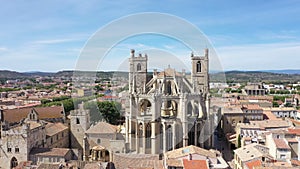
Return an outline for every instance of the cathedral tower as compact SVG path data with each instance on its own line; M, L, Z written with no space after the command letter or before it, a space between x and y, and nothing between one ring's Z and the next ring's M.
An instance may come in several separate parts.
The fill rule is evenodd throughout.
M85 109L83 103L82 103L77 106L80 108L71 111L70 114L70 124L71 134L70 138L71 148L75 148L78 149L78 159L82 160L83 138L84 140L85 132L85 131L89 129L90 125L90 114L89 110Z
M208 93L209 87L209 77L208 73L209 67L208 55L209 51L208 49L205 49L205 55L203 56L194 56L193 52L191 55L192 65L191 77L192 75L192 83L194 91L194 92L199 93Z
M129 71L129 92L132 93L134 92L141 93L145 88L147 77L147 62L148 58L146 54L144 55L146 56L142 56L142 54L140 54L137 56L135 56L135 50L132 49L131 52L131 56L129 59L130 66Z

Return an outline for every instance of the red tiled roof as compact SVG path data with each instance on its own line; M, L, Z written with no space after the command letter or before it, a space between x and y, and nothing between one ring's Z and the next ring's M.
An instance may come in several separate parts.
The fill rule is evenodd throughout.
M48 123L45 128L46 132L46 135L51 136L52 136L61 132L68 129L68 127L67 127L61 123Z
M180 148L170 151L166 152L165 155L168 159L173 158L178 158L186 156L190 154L196 154L212 158L216 158L216 154L215 153L205 149L192 145L188 146Z
M293 142L291 143L297 143L299 141L295 138L286 138L286 139L289 143Z
M30 151L30 155L41 156L47 156L64 157L70 150L71 152L71 149L65 148L50 148L52 149L48 148L34 148Z
M64 116L64 110L62 106L53 106L51 107L43 107L27 108L13 109L3 110L3 114L4 120L10 123L19 122L25 118L27 118L27 115L33 110L35 110L37 112L39 120L40 119L44 119L59 118L63 118Z
M99 122L94 126L90 127L86 132L87 133L93 133L97 134L104 133L117 133L118 127L105 122Z
M300 126L300 122L296 120L292 119L289 120L296 126Z
M290 149L290 148L283 139L274 139L274 141L276 145L277 148L284 149Z
M163 165L162 160L159 160L159 156L158 155L146 154L126 154L117 153L113 154L113 162L115 166L115 168L125 169L128 168L146 168L163 169Z
M273 120L277 120L277 118L271 111L265 110L264 109L263 114L265 114L266 115L268 119Z
M256 160L254 161L246 162L245 165L250 169L254 169L254 167L257 167L262 165L262 164L260 160Z
M243 105L242 108L250 110L262 110L262 108L257 104L249 104L247 105Z
M300 161L298 160L294 160L292 159L291 161L292 165L300 166Z
M183 164L185 169L209 169L208 164L206 160L191 160L183 159Z
M300 135L300 128L288 128L288 132L291 134L293 134Z

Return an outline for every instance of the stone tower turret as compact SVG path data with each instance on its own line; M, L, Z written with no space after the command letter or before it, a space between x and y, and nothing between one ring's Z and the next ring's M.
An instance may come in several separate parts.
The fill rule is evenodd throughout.
M78 159L82 160L83 146L83 140L85 135L85 131L89 129L90 125L90 114L89 110L84 109L83 104L84 103L80 104L79 105L79 109L74 110L70 112L70 120L71 138L71 148L75 148L78 149Z
M132 48L131 52L131 56L129 59L129 65L130 63L129 70L129 91L130 93L137 92L139 93L143 91L145 87L147 78L147 62L148 58L146 54L144 55L146 56L142 56L142 54L140 54L137 56L135 56L135 52Z
M208 57L209 53L208 49L205 49L205 53L204 56L194 56L193 52L191 55L192 65L191 77L192 75L192 83L194 91L194 92L198 93L198 92L207 94L209 91L209 76L208 72L209 68L209 61Z

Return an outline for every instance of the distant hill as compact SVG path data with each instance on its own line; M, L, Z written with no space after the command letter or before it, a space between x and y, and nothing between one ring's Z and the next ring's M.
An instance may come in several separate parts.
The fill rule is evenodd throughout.
M28 76L55 76L53 75L57 73L47 72L41 72L37 71L34 71L30 72L24 72L22 73Z
M29 76L27 75L19 72L7 70L0 70L0 78L12 79L15 78L24 78Z
M300 69L285 69L283 70L263 70L263 72L280 73L285 74L300 74Z
M66 70L64 71L60 71L55 73L54 76L59 77L65 76L66 77L72 77L73 76L73 72L75 71L70 70Z
M300 74L294 74L280 73L276 73L260 71L226 71L225 74L227 83L235 82L240 83L253 82L257 82L276 83L292 83L300 81ZM210 75L210 80L213 82L218 82L218 79L216 78L225 73L216 73Z
M279 83L294 83L300 81L300 70L280 70L246 71L238 71L234 70L225 72L226 79L227 83L234 82L240 83L251 82L256 82ZM69 77L72 77L74 72L73 70L68 70L60 71L55 73L51 72L26 72L22 73L14 71L4 70L0 70L0 79L4 80L6 79L10 79L27 78L39 76ZM109 72L100 71L96 72L88 71L79 71L79 76L87 76L92 77L96 74L97 78L101 78L103 79L110 78L118 76L127 77L128 79L128 72L108 71ZM223 82L224 77L224 73L210 73L210 82ZM149 72L149 76L153 73Z

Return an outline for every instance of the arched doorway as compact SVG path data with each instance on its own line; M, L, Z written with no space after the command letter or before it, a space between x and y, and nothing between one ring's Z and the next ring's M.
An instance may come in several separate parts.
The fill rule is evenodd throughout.
M11 159L11 169L15 168L16 166L17 168L18 163L17 159L14 157Z

